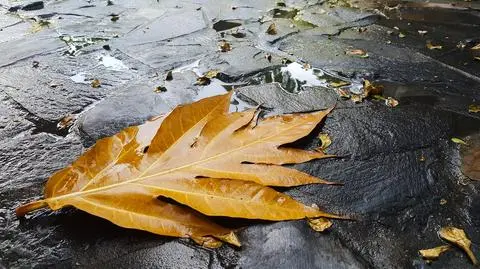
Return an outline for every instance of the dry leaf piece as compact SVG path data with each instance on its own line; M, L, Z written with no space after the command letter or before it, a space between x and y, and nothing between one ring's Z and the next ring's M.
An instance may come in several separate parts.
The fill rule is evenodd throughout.
M91 87L93 88L97 88L101 87L101 83L99 79L94 79L91 83Z
M468 238L464 230L454 227L444 227L440 229L439 233L440 237L446 240L463 249L467 254L470 259L474 265L477 265L478 263L477 259L471 249L471 242Z
M226 42L228 41L223 40L221 42L220 40L219 47L219 51L224 52L226 52L231 51L231 47L230 43Z
M345 51L345 53L346 55L358 57L363 58L367 58L369 57L368 53L365 50L361 49L349 49Z
M426 46L429 50L439 50L443 49L443 46L439 45L435 45L431 43L433 42L430 41L427 41Z
M326 230L332 226L333 224L329 219L323 218L318 218L314 219L308 219L308 223L310 227L314 230L318 232L322 232Z
M469 106L468 111L471 113L476 113L480 112L480 105L472 104L470 105Z
M320 133L319 136L318 136L321 141L321 145L320 150L324 151L324 150L330 146L332 142L330 136L326 133Z
M60 120L57 124L57 128L60 130L62 130L71 127L75 120L76 119L74 115L69 114Z
M272 35L276 35L277 33L277 29L275 23L271 23L273 24L270 24L266 32L267 34Z
M450 249L450 246L448 245L444 245L429 249L425 249L419 250L420 255L425 259L429 260L433 260L438 259L439 256L446 251Z
M158 118L139 126L129 127L113 137L101 139L90 150L71 165L54 174L48 181L45 188L45 199L27 204L17 208L16 212L19 217L33 210L47 206L54 210L70 205L124 227L146 230L161 235L187 237L208 246L217 246L218 242L212 241L211 237L236 245L240 245L232 231L216 225L202 215L272 220L283 220L324 217L333 218L343 218L302 204L294 199L267 186L295 186L314 183L335 184L280 165L310 161L314 159L330 157L321 152L300 150L283 146L308 135L326 116L331 110L309 113L275 116L256 121L256 109L228 114L231 94L206 98L192 104L176 107L166 118ZM186 206L178 206L157 200L156 197L166 197Z

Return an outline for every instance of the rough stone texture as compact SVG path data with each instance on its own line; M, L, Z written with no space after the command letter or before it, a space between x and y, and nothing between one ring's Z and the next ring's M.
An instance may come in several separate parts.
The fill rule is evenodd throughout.
M33 1L0 1L0 190L0 268L399 268L427 268L426 264L418 255L418 250L443 244L436 234L440 227L451 225L464 229L472 240L474 253L480 256L480 203L479 184L462 173L462 158L472 150L450 141L452 137L462 138L472 145L479 145L480 114L468 113L468 105L480 102L480 62L472 60L478 53L469 49L480 41L479 3L460 1L454 6L445 1L404 1L395 9L387 9L373 1L356 3L370 9L362 10L331 6L323 1L288 0L282 8L274 1L138 1L116 0L108 7L105 1L44 1L44 8L7 13L11 6L25 6ZM241 222L240 238L244 244L242 248L222 247L216 250L204 249L187 240L162 237L143 232L119 228L106 221L73 209L65 209L58 212L40 211L22 220L16 219L12 210L21 203L40 196L44 181L56 170L68 165L96 140L170 110L177 105L224 92L233 87L236 91L231 107L233 111L260 104L271 114L307 111L336 106L321 128L333 138L328 152L339 157L294 165L298 169L325 179L342 182L344 186L305 186L284 190L306 204L316 204L329 211L353 216L356 221L336 221L330 232L321 234L313 232L304 221L274 223L250 221ZM340 99L327 82L332 79L350 81L355 86L367 79L386 85L384 95L396 98L401 103L395 109L370 98L359 104ZM329 75L319 78L320 84L293 90L288 87L297 75L280 71L285 59L308 64ZM473 268L461 250L452 249L428 268ZM213 68L221 72L208 86L194 85L196 77ZM295 145L311 149L319 145L316 131ZM59 130L56 123L70 113L77 120L69 130ZM356 58L344 54L349 47L367 50L370 58ZM218 32L212 26L223 19L241 24ZM51 26L37 32L31 31L34 20L51 20ZM67 53L70 48L59 36L79 38L75 53ZM229 41L233 51L221 53L217 47L220 40ZM444 46L443 50L430 50L425 47L427 40ZM281 9L295 13L302 22L278 14ZM278 35L264 33L272 21L277 25ZM167 70L173 70L173 81L163 81ZM91 88L93 78L102 81L101 88ZM427 36L418 35L418 30L428 30ZM119 14L119 20L111 21L112 14ZM154 92L161 85L167 92ZM232 224L232 220L218 219L223 223Z

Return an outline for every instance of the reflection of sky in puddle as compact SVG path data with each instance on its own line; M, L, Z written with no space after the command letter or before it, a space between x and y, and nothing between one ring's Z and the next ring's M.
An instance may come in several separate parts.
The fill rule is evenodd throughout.
M291 63L284 67L281 67L281 72L285 78L285 75L300 82L301 86L327 86L327 81L325 78L321 78L326 74L322 70L314 68L305 69L301 64L295 62Z
M101 55L99 58L100 63L104 66L112 70L117 71L122 71L129 70L129 68L120 60L116 58L109 55Z
M239 87L249 85L257 85L271 83L279 83L284 90L293 93L297 93L303 90L303 86L310 87L319 87L332 88L331 82L352 82L329 74L318 68L311 68L305 69L303 65L299 63L294 62L284 66L275 66L261 71L243 81L239 81L235 83L227 83L217 78L211 79L210 84L196 87L197 93L195 100L199 100L211 96L223 94L235 87ZM200 59L190 64L175 69L171 72L193 72L198 76L200 76L209 70L203 70L200 66ZM231 110L234 111L242 111L253 106L242 101L234 95ZM342 87L348 89L355 94L357 92L362 93L363 84L354 82L349 86Z
M78 74L71 76L70 79L76 83L80 83L86 84L90 83L84 80L86 80L85 73L78 73Z

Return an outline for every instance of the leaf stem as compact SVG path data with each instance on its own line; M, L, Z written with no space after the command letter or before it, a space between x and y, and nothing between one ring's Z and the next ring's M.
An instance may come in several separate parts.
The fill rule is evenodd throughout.
M40 200L32 202L19 206L21 207L16 208L15 212L17 217L22 217L26 215L27 213L43 208L48 206L47 202L44 200Z

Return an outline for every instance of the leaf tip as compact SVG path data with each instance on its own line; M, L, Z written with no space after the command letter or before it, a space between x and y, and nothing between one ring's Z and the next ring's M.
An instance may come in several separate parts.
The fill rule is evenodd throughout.
M232 231L230 233L222 235L216 235L215 237L225 242L235 246L237 247L241 247L241 243L236 234Z

